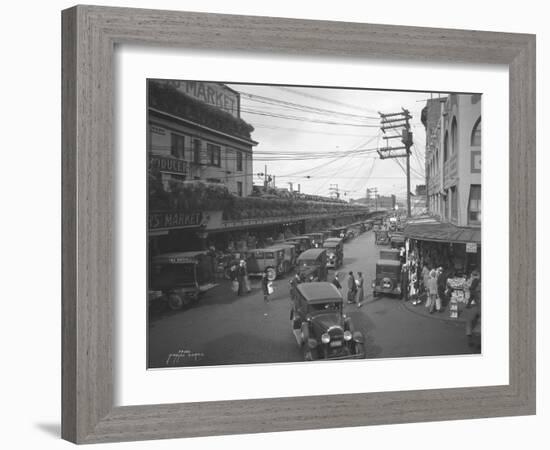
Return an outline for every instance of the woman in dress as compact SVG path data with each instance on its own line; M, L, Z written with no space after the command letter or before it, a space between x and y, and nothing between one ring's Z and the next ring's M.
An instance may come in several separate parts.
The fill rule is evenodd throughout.
M261 281L262 289L264 297L264 301L267 303L269 300L269 287L270 281L268 280L267 269L263 272Z
M350 304L355 302L356 292L357 292L357 288L354 276L352 271L349 272L348 281L347 303Z
M362 273L363 272L358 272L358 277L356 281L357 290L356 299L356 303L358 308L360 308L364 299L364 279Z

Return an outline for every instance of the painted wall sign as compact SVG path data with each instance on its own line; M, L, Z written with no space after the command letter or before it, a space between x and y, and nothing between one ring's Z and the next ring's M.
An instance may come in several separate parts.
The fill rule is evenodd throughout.
M187 174L188 170L188 165L187 161L182 160L174 158L160 156L156 155L151 155L149 161L149 169L154 169L163 172L179 174Z
M166 212L162 213L151 213L148 217L148 230L165 229L197 228L201 226L203 221L203 216L202 212Z
M166 83L169 84L185 94L190 96L210 105L220 108L236 117L240 117L240 101L239 94L232 90L222 84L198 81L174 80L167 80Z

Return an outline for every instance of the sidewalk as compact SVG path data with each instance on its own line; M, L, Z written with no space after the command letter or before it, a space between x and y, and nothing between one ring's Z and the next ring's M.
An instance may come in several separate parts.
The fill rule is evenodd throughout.
M458 312L458 318L451 318L449 309L450 303L442 307L440 312L435 311L430 315L428 308L425 307L425 297L426 296L422 297L422 302L415 305L410 300L408 301L403 300L402 305L411 312L421 316L433 319L451 322L456 323L466 323L469 315L466 312L470 310L464 310L464 305L459 303Z

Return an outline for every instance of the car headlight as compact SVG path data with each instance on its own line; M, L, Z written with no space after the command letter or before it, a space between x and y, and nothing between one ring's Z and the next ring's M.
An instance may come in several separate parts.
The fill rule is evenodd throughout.
M344 333L344 340L346 341L350 341L352 338L352 333L348 330L347 329Z
M328 333L324 333L323 335L322 333L321 339L322 343L326 344L330 342L330 337Z

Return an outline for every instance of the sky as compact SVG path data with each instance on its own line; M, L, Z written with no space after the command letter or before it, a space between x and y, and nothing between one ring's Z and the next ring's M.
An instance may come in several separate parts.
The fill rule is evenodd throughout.
M266 164L268 174L275 175L276 186L289 188L289 183L293 183L294 191L300 183L302 193L329 196L331 185L337 185L340 197L346 200L364 198L367 188L377 188L379 195L395 194L399 199L404 199L406 194L405 158L380 160L376 149L388 145L397 146L401 145L400 139L384 140L380 125L380 112L385 114L399 112L404 108L412 114L411 125L414 141L411 158L411 192L419 184L424 184L425 129L421 122L421 111L430 97L439 95L422 92L392 91L380 91L374 90L239 84L227 84L233 89L241 93L241 117L255 128L252 138L259 143L254 149L254 184L262 184L262 179L256 174L263 173Z

